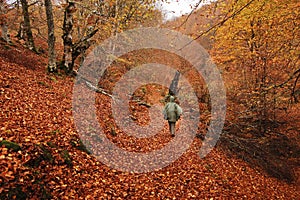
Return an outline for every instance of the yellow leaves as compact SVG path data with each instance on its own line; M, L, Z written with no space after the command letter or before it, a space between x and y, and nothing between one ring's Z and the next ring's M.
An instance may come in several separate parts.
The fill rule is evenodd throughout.
M259 1L254 1L247 9L242 11L240 14L236 16L228 23L223 24L218 30L215 38L214 51L218 57L226 57L230 53L238 63L247 62L247 60L252 59L249 55L252 54L256 57L265 52L269 52L270 56L275 57L283 57L282 52L284 48L287 52L290 47L286 46L295 36L291 30L298 27L291 23L291 22L294 17L290 11L289 7L293 7L293 3L288 4L287 7L282 7L280 2L272 1L267 4ZM237 9L247 1L240 1L233 4ZM230 59L216 59L219 60L232 60ZM276 50L280 48L280 51Z

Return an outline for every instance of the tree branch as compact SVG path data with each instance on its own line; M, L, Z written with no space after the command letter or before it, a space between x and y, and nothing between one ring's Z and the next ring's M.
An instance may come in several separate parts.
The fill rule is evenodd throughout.
M181 48L178 50L181 50L192 43L194 41L198 39L204 35L205 34L218 27L223 25L225 22L239 14L246 8L254 2L256 0L250 0L250 1L239 9L229 16L225 18L221 21L217 23L205 31L200 34L195 38L191 41L189 42Z
M78 77L79 77L80 80L84 81L85 85L90 89L95 92L103 94L110 97L111 98L116 100L116 96L114 96L104 89L94 85L93 83L83 76L81 75L76 71L74 71L74 74ZM135 100L133 100L131 101L138 103L136 104L144 106L148 108L152 107L151 106L149 103L142 101L139 99Z
M181 24L177 27L175 28L180 28L181 27L187 22L190 17L199 6L202 2L204 0L199 0L198 2L192 10Z
M295 80L292 91L291 95L292 99L294 97L295 102L297 103L298 101L295 95L295 94L297 83L300 77L300 69L299 69L295 72L298 73L299 73ZM295 76L295 73L294 74Z
M273 85L265 89L264 91L267 91L275 88L282 87L285 85L291 80L299 73L300 76L300 68L296 70L287 80L282 83L277 85Z
M38 1L36 1L28 5L28 7L32 6L40 2Z
M78 72L74 71L75 75L80 78L80 80L84 81L84 82L88 88L95 92L103 94L112 98L114 97L106 91L104 89L94 85L86 78L80 74Z

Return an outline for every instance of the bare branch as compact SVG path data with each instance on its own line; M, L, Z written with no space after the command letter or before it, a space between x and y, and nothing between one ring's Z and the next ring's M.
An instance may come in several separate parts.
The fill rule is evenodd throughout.
M232 14L225 18L221 21L217 23L205 31L200 34L195 38L191 41L189 42L181 48L178 50L181 50L192 43L194 41L198 39L212 30L218 27L223 25L225 22L241 13L244 9L251 5L255 0L250 0L250 1Z
M198 2L192 10L181 24L177 27L175 28L180 28L181 27L187 22L191 15L192 15L202 2L204 0L199 0Z
M290 76L287 80L282 83L277 85L273 85L265 89L265 91L266 91L270 90L274 88L278 88L281 87L281 88L283 87L290 81L299 73L298 77L300 74L300 68L294 72L293 72L292 76L291 74Z
M38 1L36 1L28 5L28 7L32 6L40 2Z

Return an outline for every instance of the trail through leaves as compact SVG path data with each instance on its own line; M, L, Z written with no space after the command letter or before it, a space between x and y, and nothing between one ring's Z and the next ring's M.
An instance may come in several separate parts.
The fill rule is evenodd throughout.
M62 75L47 74L44 67L47 62L44 58L20 47L17 52L14 48L1 46L0 57L0 100L1 104L0 121L0 140L14 142L21 147L15 151L4 144L0 148L0 199L232 199L297 199L299 195L299 190L296 183L288 183L269 176L251 167L241 159L228 156L224 149L217 147L207 156L202 160L198 155L202 141L196 137L186 153L173 163L162 169L152 172L138 174L118 171L110 168L95 159L84 147L75 129L72 114L72 96L73 78ZM144 140L135 142L116 128L115 135L111 133L111 129L107 129L107 137L119 145L128 148L125 150L144 152L159 148L173 139L169 136L166 123L164 130L160 133L151 142ZM96 101L105 103L109 102L109 97L99 94ZM33 67L28 67L27 62L18 60L26 57L30 59ZM133 105L139 110L142 106L146 116L145 105ZM7 53L17 56L13 59L6 59ZM140 112L132 113L139 121ZM104 108L102 112L109 114ZM206 128L204 123L200 127Z

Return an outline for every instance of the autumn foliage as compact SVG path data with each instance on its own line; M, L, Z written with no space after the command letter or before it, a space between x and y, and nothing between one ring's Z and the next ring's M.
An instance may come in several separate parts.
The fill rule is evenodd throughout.
M190 147L179 159L162 169L146 173L123 172L110 168L96 159L77 133L72 112L72 101L74 78L61 71L49 74L46 69L48 61L46 34L46 22L36 14L43 11L38 7L29 7L33 18L33 30L35 42L39 54L30 50L16 38L12 37L13 44L9 44L5 41L0 41L0 199L299 199L300 160L299 133L300 129L299 94L299 16L299 1L254 1L242 10L248 1L222 1L204 7L190 16L186 22L186 16L175 21L166 23L164 27L174 28L195 38L209 28L214 27L198 40L209 51L222 74L227 92L227 114L222 136L214 149L203 160L198 155L211 119L209 94L204 81L192 68L189 63L182 58L154 49L128 53L113 63L106 71L97 86L105 92L95 92L98 121L108 139L121 148L131 152L147 152L162 148L172 140L166 122L163 129L153 137L140 139L129 136L116 125L111 113L111 93L117 81L134 66L155 61L175 68L190 81L199 100L200 115L197 134ZM81 11L75 17L75 25L79 26L75 41L79 40L88 26L96 22L101 31L93 40L100 42L110 35L136 26L140 20L153 25L152 17L156 12L145 14L140 12L148 7L142 7L134 16L132 21L126 21L126 14L130 7L119 8L119 15L114 15L116 1L111 1L111 5L105 4L106 14L110 14L106 21L102 16L91 16L91 12L83 7L94 1L87 2L82 1L77 10ZM139 100L130 102L131 117L138 125L147 125L149 118L149 108L154 104L164 104L163 100L169 89L156 84L150 84L137 89L132 97ZM9 26L12 33L17 33L20 16L16 15L16 23ZM63 7L58 6L54 11L56 19L61 19ZM9 17L13 17L19 10L11 10ZM63 47L58 45L56 51L61 55ZM156 118L163 117L160 112L155 114ZM179 121L184 130L190 129ZM56 26L62 25L62 21L57 20ZM59 37L56 44L62 44ZM80 66L80 60L75 63ZM213 26L223 20L221 24Z

